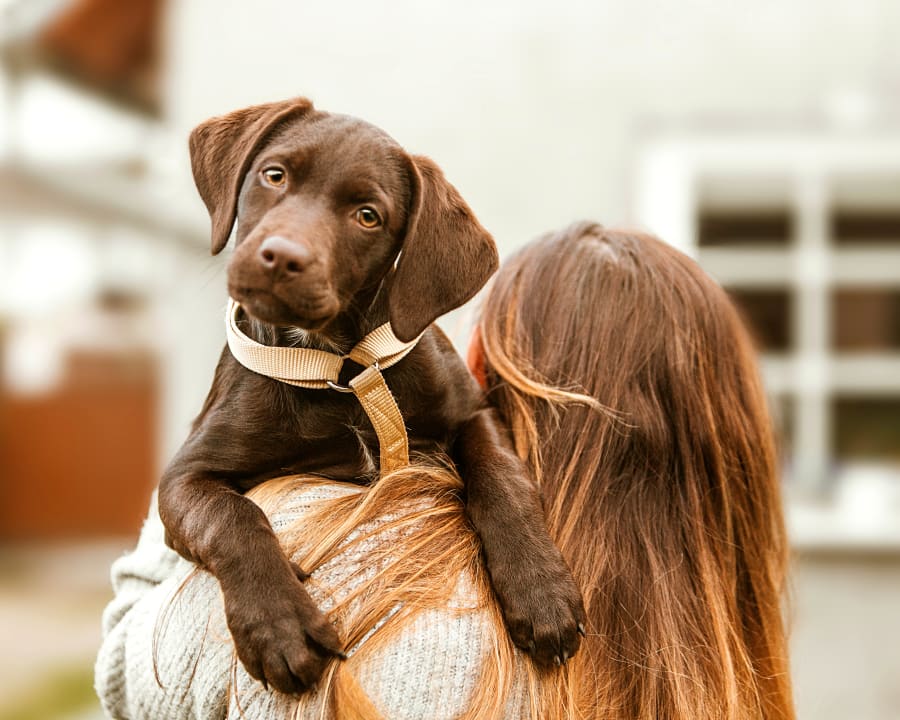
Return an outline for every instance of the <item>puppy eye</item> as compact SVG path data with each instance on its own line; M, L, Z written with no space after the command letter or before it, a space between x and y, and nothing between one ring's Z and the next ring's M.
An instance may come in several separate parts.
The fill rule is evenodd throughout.
M263 170L262 174L269 185L276 187L282 186L286 181L286 173L281 167L270 167Z
M380 225L382 221L379 215L373 208L367 206L359 209L356 213L356 219L359 224L368 229L374 228Z

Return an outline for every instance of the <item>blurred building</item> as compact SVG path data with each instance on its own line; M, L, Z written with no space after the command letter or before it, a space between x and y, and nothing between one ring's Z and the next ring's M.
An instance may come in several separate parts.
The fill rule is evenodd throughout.
M137 530L161 467L161 428L167 423L163 401L173 373L164 376L171 341L166 335L170 283L202 248L202 216L193 228L165 203L165 181L155 167L154 148L169 142L162 118L164 76L161 51L164 2L152 0L125 3L89 0L82 2L6 3L3 45L3 154L0 163L0 270L3 280L0 295L0 354L3 377L0 398L0 540L131 535Z
M796 547L900 549L900 166L900 134L891 128L869 126L870 117L854 118L851 126L813 127L805 131L696 131L647 143L642 155L643 210L666 228L664 235L687 248L729 291L742 310L761 348L764 377L780 427L793 541ZM660 195L655 190L666 181L678 190Z
M141 347L155 358L159 394L150 423L156 428L153 475L178 446L207 388L220 337L224 260L204 257L206 217L189 180L185 139L191 127L210 114L269 99L307 93L322 107L361 115L385 127L409 148L435 156L494 233L504 253L538 233L580 217L644 226L692 254L731 291L753 325L764 351L765 375L785 434L785 472L800 497L872 504L882 511L898 506L900 435L900 319L900 47L895 41L900 7L892 1L764 3L750 11L696 1L678 9L646 0L625 5L494 3L453 8L407 1L383 10L358 1L349 8L286 4L89 0L6 0L2 245L4 271L1 294L8 387L38 386L62 365L59 327L70 333L111 295L126 296ZM868 518L843 540L900 543L898 524L888 515L876 524ZM793 517L804 540L813 541L821 526L815 514Z

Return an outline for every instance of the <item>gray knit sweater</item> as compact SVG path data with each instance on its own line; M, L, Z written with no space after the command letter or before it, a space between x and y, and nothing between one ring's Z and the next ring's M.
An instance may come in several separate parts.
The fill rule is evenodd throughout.
M95 684L103 706L110 717L125 720L177 720L322 718L324 699L320 693L311 693L299 700L266 690L237 664L233 675L233 649L225 621L217 580L204 571L196 574L175 594L195 567L165 546L155 498L135 550L116 561L111 571L115 595L102 616L104 639L97 658ZM492 629L487 613L476 605L471 578L462 576L447 607L424 611L407 624L394 640L356 667L355 678L385 718L396 720L457 718L468 706L489 652ZM340 584L356 567L365 548L358 545L316 569L310 591L318 606L327 611L337 597L353 588ZM270 519L277 534L300 516L316 501L356 491L351 485L318 485L293 492ZM524 695L520 688L510 698L506 718L524 716ZM375 534L370 543L389 542L389 538Z

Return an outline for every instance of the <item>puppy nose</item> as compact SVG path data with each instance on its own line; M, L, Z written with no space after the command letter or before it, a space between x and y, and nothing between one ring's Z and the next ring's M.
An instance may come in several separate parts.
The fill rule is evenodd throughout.
M309 249L304 245L279 236L270 236L263 241L258 252L259 260L264 267L271 272L276 273L298 274L303 272L307 266L311 264L313 257Z

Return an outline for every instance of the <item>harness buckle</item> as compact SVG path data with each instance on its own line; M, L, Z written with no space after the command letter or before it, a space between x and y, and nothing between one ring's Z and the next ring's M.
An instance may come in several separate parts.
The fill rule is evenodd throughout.
M341 393L352 393L353 391L351 387L338 384L333 382L329 380L325 380L326 384L328 388Z
M352 393L354 392L353 388L348 385L341 385L337 383L333 382L329 380L324 380L329 389L342 393ZM379 362L377 360L371 365L376 371L380 371Z

